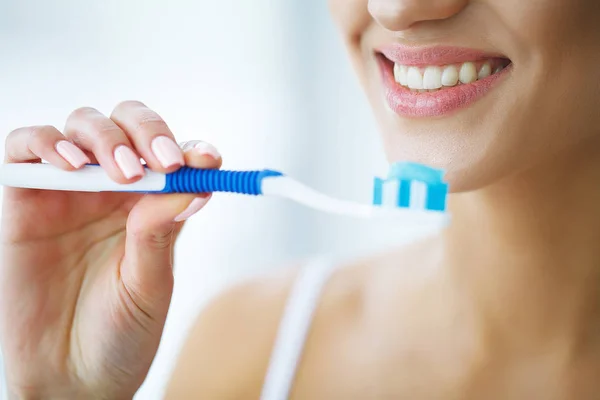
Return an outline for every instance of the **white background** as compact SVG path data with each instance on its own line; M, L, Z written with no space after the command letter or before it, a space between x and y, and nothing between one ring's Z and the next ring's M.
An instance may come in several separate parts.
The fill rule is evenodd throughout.
M108 114L120 100L140 99L162 114L180 140L205 139L219 147L228 169L272 168L281 170L328 194L365 203L371 200L372 178L387 170L368 105L362 95L330 18L325 0L97 0L1 0L0 7L0 132L4 134L21 125L52 124L61 129L68 114L77 107L92 106ZM176 260L176 291L161 347L147 381L138 394L139 399L159 399L189 327L206 301L233 282L252 274L283 266L317 252L364 251L378 247L384 242L404 240L415 235L415 231L323 215L281 200L216 195L210 205L189 223L178 245Z

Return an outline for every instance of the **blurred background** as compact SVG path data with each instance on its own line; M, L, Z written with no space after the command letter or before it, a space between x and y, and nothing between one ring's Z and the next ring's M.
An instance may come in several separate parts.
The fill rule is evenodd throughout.
M20 126L50 124L62 129L69 112L81 106L93 106L108 115L118 102L131 99L141 100L161 114L180 140L202 139L214 143L224 156L224 169L278 168L319 190L338 197L367 203L371 201L372 177L388 172L377 134L377 130L328 13L326 0L100 0L1 0L0 7L0 131L3 135ZM176 257L176 289L161 347L147 380L136 397L140 399L159 399L189 328L206 302L234 282L325 252L347 255L370 251L416 237L421 233L380 222L366 222L325 215L282 200L217 195L205 210L190 221L179 242Z

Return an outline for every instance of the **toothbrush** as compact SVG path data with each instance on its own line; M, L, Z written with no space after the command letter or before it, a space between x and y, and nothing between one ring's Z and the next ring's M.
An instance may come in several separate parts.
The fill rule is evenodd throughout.
M308 207L328 213L364 218L379 217L399 217L403 222L421 226L431 224L436 226L445 225L448 219L447 213L425 210L411 210L403 208L389 208L356 203L333 198L319 192L277 171L272 170L236 171L199 169L184 167L175 172L166 174L147 170L145 176L139 181L129 184L120 184L113 181L99 165L88 165L76 171L63 171L49 164L2 164L0 168L0 185L11 187L46 190L89 192L134 192L151 194L225 192L257 196L262 195L280 197L295 201Z

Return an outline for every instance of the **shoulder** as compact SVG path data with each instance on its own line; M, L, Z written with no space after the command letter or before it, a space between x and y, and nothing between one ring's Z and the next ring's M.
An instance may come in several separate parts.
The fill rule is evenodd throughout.
M167 391L166 399L180 399L193 393L198 398L236 399L241 398L250 399L259 397L267 370L281 319L292 289L306 264L271 273L246 281L227 290L210 303L198 317L182 350ZM351 320L354 309L359 309L361 280L360 274L353 273L354 268L337 268L325 285L315 316L314 326L320 331L326 320L328 326L338 326L340 322ZM311 338L315 336L311 331Z
M167 392L166 399L175 399L186 398L191 392L199 398L257 398L262 385L262 378L266 372L272 345L275 339L280 319L284 309L288 295L299 272L301 267L291 267L243 282L232 287L213 300L201 313L196 321L182 350Z
M282 316L292 289L304 265L284 269L246 281L226 291L213 301L199 316L180 355L167 395L167 399L187 398L192 392L197 398L246 399L259 398ZM309 389L331 383L320 381L341 368L339 359L347 359L357 348L366 347L373 330L390 328L386 311L397 302L398 289L412 299L420 291L417 276L422 275L424 269L402 268L397 264L413 264L422 252L412 246L393 256L389 254L380 257L354 261L335 269L323 289L306 344L303 360L298 372L298 387ZM414 302L401 301L404 306Z

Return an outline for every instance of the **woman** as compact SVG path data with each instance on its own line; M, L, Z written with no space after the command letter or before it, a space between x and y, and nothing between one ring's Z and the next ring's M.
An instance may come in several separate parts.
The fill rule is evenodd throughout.
M600 319L600 142L600 1L588 0L331 0L331 7L380 124L389 160L410 160L444 168L453 191L450 202L453 224L437 237L339 268L323 260L240 285L223 295L202 313L182 352L166 397L172 399L272 399L364 399L593 399L600 393L600 336L596 334ZM131 398L145 378L159 342L172 290L172 247L183 222L204 205L209 197L173 196L140 198L133 195L53 193L6 189L2 230L2 305L2 338L10 390L15 398ZM70 117L63 135L52 127L22 128L9 135L6 162L31 162L43 158L63 169L75 169L90 161L100 163L117 182L133 182L143 173L138 155L157 171L173 171L183 164L217 169L222 161L212 146L202 142L188 143L181 151L163 119L139 102L125 102L109 118L91 109L80 109Z

